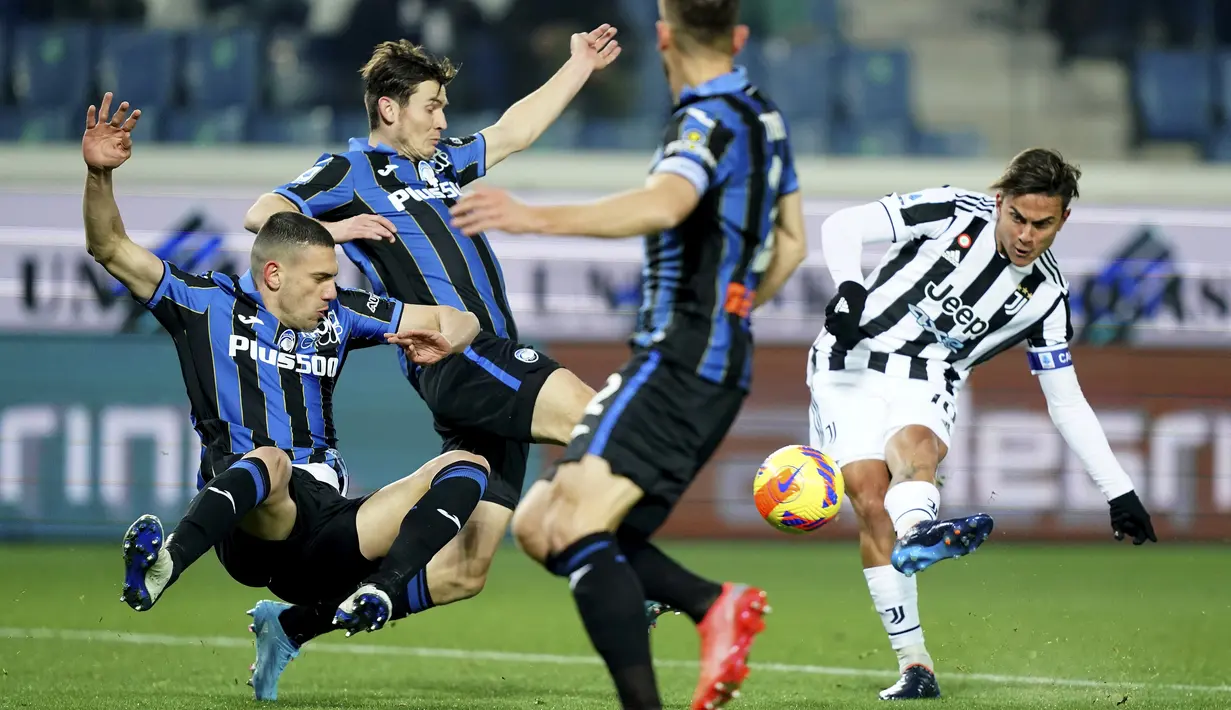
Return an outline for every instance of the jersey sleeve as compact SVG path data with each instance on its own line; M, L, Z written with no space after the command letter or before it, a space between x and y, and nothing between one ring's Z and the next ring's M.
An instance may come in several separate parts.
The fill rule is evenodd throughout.
M946 230L956 216L958 205L958 193L949 187L927 189L906 195L894 193L882 198L879 202L887 212L893 227L893 242L898 242L936 238Z
M454 137L443 139L438 144L435 159L438 172L452 172L455 182L461 187L485 176L486 166L486 140L481 132L467 137Z
M1073 360L1069 345L1074 333L1071 321L1071 311L1067 294L1060 298L1047 315L1036 322L1027 335L1027 357L1032 374L1073 367Z
M386 343L383 335L397 331L404 307L402 302L387 298L361 290L343 288L338 290L338 318L347 338L348 348L357 349Z
M734 139L734 133L716 118L698 106L691 106L675 114L664 135L663 146L651 168L651 174L669 173L681 176L693 184L699 194L704 195L711 185L721 183L732 171L726 160L727 149Z
M785 149L785 158L783 162L783 170L779 185L779 198L799 191L800 187L796 171L794 154L791 147L788 144Z
M282 196L294 203L303 214L316 218L350 204L354 199L354 189L350 161L343 155L323 154L315 164L294 180L284 185L275 188L273 192Z
M144 304L149 309L154 312L169 310L184 309L198 313L204 313L212 301L222 290L217 276L211 273L202 275L187 273L164 259L164 273L154 293Z

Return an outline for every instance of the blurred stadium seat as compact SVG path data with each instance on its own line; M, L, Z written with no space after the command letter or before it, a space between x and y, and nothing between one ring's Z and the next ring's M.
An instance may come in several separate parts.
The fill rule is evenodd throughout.
M249 119L247 138L251 142L275 144L292 144L315 147L325 147L331 144L334 112L330 106L320 106L310 109L271 111L263 111Z
M913 125L908 117L900 117L895 120L890 119L871 121L841 121L834 125L830 134L829 148L832 153L845 156L883 156L908 155L914 152L916 142Z
M186 94L188 105L214 108L226 106L254 107L260 102L264 62L261 39L255 30L218 31L205 30L191 33L187 39Z
M910 56L905 50L873 50L854 48L848 48L838 54L836 61L837 97L842 117L858 122L873 119L880 121L908 120L911 116L910 89Z
M78 114L63 108L19 108L4 111L4 119L0 121L0 140L27 143L34 143L80 139L79 129L84 125L84 109Z
M93 38L89 26L64 24L47 26L36 25L19 27L15 34L12 60L13 92L17 104L26 107L47 108L64 106L79 107L86 98L90 87Z
M247 108L240 106L221 106L219 107L195 107L174 109L167 112L165 118L161 123L161 133L163 140L173 143L183 143L199 145L228 144L245 142L251 117Z
M152 31L130 28L111 28L103 31L100 36L98 59L98 84L134 106L145 110L173 105L181 74L179 36L167 31Z
M1212 127L1212 91L1214 83L1210 56L1206 53L1159 51L1139 52L1135 58L1133 94L1138 108L1141 130L1144 138L1166 140L1198 141L1207 138Z

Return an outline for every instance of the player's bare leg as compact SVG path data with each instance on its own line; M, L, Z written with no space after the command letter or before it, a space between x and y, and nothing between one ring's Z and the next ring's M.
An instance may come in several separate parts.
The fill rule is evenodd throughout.
M937 468L947 453L947 447L931 429L912 424L895 433L886 445L885 458L892 476L890 488L885 497L885 508L893 522L898 539L891 554L891 563L897 570L909 576L943 559L962 556L976 550L990 535L993 525L991 517L985 514L978 514L959 519L937 520L939 509L939 491L935 484Z
M910 699L936 697L940 694L933 670L933 662L925 647L917 600L917 579L902 574L891 566L890 557L896 538L892 521L886 511L884 501L890 482L890 472L885 462L877 459L864 459L851 462L842 467L848 499L856 513L859 525L860 547L866 582L875 607L881 619L899 663L900 681L878 694L881 699Z
M476 596L483 590L494 556L504 540L513 516L513 511L505 506L489 501L481 501L460 534L434 557L426 568L428 598L423 601L425 607L449 604Z
M567 577L588 633L608 667L625 708L661 708L650 656L648 633L636 620L643 617L644 592L637 576L627 564L614 531L643 494L631 481L612 473L605 459L587 455L580 462L561 465L553 480L536 482L514 516L513 532L523 550L558 576ZM747 674L746 660L753 636L763 629L764 592L744 585L726 584L698 624L703 644L701 677L692 708L717 708L738 694L738 687Z
M290 461L282 451L271 447L262 447L250 452L232 466L209 481L190 503L187 512L170 536L165 536L162 524L155 515L143 515L130 526L123 539L123 555L126 573L121 599L138 612L150 609L165 591L187 568L237 527L254 536L268 540L281 540L290 535L296 516L296 507L289 494Z
M377 491L357 510L356 529L361 554L368 560L381 560L379 569L360 584L358 589L340 604L333 621L350 635L360 630L373 631L380 629L387 621L409 615L416 609L424 591L423 572L432 558L460 533L477 507L487 487L488 465L486 460L476 455L459 451L443 454L415 475Z
M583 417L585 406L595 397L595 391L569 370L560 368L547 377L536 399L531 429L531 435L536 442L566 446L572 437L571 431Z
M650 652L648 632L643 622L644 593L635 572L626 563L613 533L622 519L644 493L630 480L614 475L605 461L588 454L581 462L561 464L552 480L535 482L513 517L513 532L521 548L555 575L567 578L586 631L609 670L624 708L661 708Z
M264 599L247 612L254 619L249 628L256 636L256 660L250 669L253 673L248 683L253 686L256 700L276 700L279 679L289 662L297 657L303 644L314 638L340 628L333 623L338 609L347 600L325 600L313 605L289 605ZM356 514L356 531L360 544L360 552L367 560L384 558L396 543L408 512L425 498L437 478L449 468L486 468L486 462L479 457L461 452L451 452L437 457L425 464L413 474L384 487L371 496Z

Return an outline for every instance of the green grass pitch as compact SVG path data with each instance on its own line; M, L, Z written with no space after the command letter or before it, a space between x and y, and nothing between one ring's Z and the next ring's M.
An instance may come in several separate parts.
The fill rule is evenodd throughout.
M920 575L921 613L945 698L925 707L982 708L1231 708L1231 548L1158 545L1136 550L1125 544L1061 547L1008 545L992 542L974 556L940 564ZM166 708L254 708L246 681L252 656L244 611L267 593L233 584L210 554L185 576L151 612L133 613L118 599L121 574L119 546L0 545L0 708ZM312 644L284 675L278 706L303 710L322 708L592 709L616 707L610 683L589 646L563 581L551 577L508 546L499 556L481 597L397 623L394 628L347 639L337 633ZM755 583L768 590L773 612L753 651L754 671L733 709L880 708L874 693L894 680L895 660L869 600L854 545L785 542L668 544L667 549L703 574ZM652 636L666 706L686 709L695 679L696 634L685 616L665 616Z

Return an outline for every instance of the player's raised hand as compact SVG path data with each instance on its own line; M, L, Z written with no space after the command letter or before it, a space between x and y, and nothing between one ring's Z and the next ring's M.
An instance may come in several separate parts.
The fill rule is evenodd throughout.
M428 365L437 362L452 352L452 345L446 337L440 332L431 330L406 330L401 332L384 334L389 343L402 347L410 361L422 365Z
M479 186L461 198L450 210L454 226L469 237L490 230L498 230L510 233L523 233L536 231L536 216L532 208L516 200L507 191Z
M1110 501L1111 522L1115 539L1122 540L1126 537L1132 539L1134 545L1142 545L1148 540L1154 542L1158 541L1149 515L1135 491L1131 491L1115 498Z
M336 244L341 244L357 240L396 241L397 232L395 225L389 220L383 216L371 214L363 214L336 222L326 223L324 225L333 237Z
M140 109L129 112L129 102L122 102L114 115L109 115L113 96L111 92L107 92L104 96L100 107L90 106L87 111L86 126L82 141L83 158L89 167L99 169L113 169L123 164L132 155L132 139L131 134L136 125L141 113Z
M610 65L620 54L621 48L618 42L614 39L618 29L608 24L604 24L589 33L579 33L572 35L570 42L571 53L573 58L587 61L596 70L600 70Z

